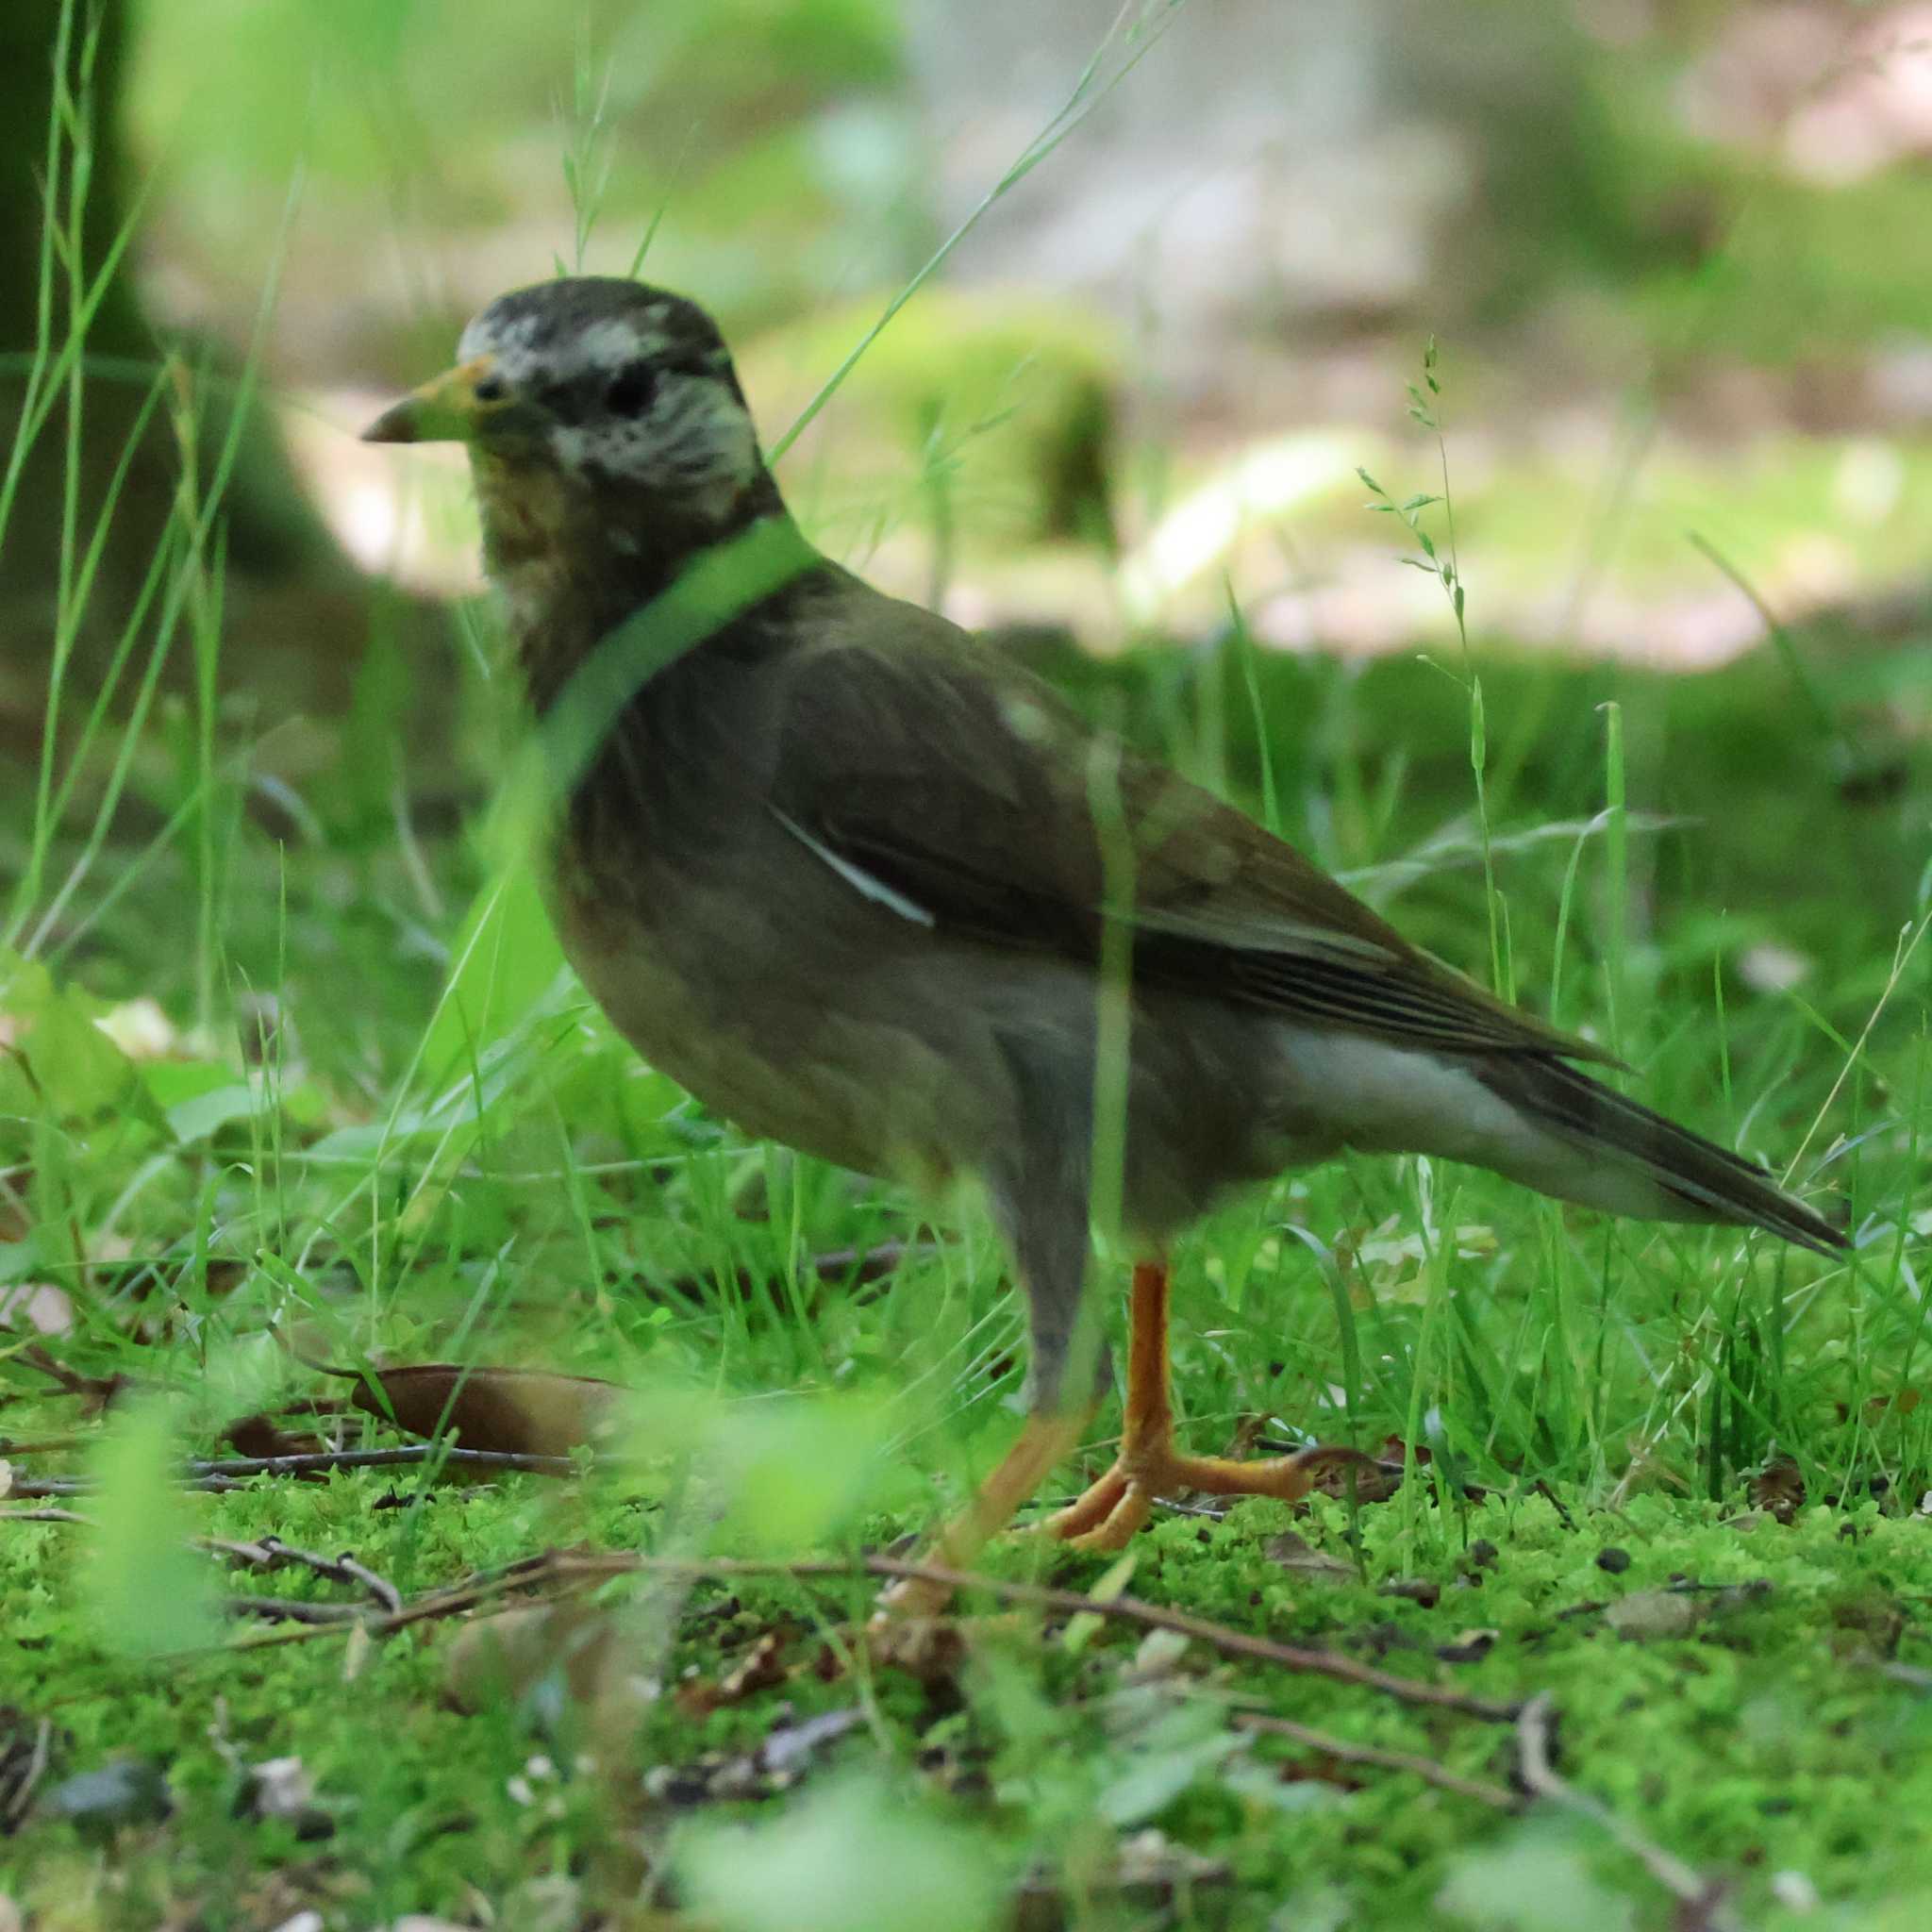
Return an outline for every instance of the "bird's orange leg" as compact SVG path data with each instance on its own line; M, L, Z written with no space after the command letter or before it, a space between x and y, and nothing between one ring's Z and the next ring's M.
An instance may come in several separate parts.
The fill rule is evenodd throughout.
M957 1570L968 1568L985 1543L1008 1525L1018 1508L1031 1498L1048 1473L1073 1452L1086 1427L1088 1415L1029 1417L1010 1450L981 1485L967 1507L944 1525L931 1546L927 1559L937 1566ZM950 1589L924 1578L905 1578L891 1585L880 1597L881 1608L895 1615L935 1616L950 1597Z
M1174 1447L1168 1341L1169 1276L1164 1261L1144 1261L1135 1266L1131 1289L1128 1372L1121 1448L1113 1467L1071 1504L1039 1524L1038 1530L1083 1549L1120 1550L1148 1520L1157 1496L1190 1490L1219 1495L1261 1495L1291 1502L1306 1494L1324 1467L1369 1459L1349 1449L1316 1447L1283 1457L1250 1462L1184 1454Z

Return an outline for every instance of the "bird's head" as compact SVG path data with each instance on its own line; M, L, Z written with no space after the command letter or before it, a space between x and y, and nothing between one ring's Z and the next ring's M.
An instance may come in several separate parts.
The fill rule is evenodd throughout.
M508 292L481 311L461 333L455 366L398 402L363 433L375 442L460 441L470 452L483 519L487 561L508 593L519 629L564 619L568 607L582 603L581 622L601 625L665 582L691 553L781 508L725 345L708 314L689 300L641 283L610 277L565 277Z

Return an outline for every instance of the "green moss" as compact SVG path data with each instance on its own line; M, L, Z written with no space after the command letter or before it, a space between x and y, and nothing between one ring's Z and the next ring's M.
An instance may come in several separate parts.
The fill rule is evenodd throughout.
M1874 1902L1911 1891L1932 1869L1932 1702L1880 1663L1923 1661L1932 1640L1932 1546L1916 1519L1813 1506L1788 1527L1642 1494L1618 1511L1563 1519L1541 1497L1475 1506L1461 1528L1438 1517L1419 1541L1407 1507L1317 1504L1295 1521L1301 1538L1365 1573L1310 1581L1268 1555L1286 1510L1245 1504L1220 1525L1165 1517L1141 1544L1135 1593L1287 1641L1325 1644L1493 1700L1555 1697L1564 1774L1682 1858L1732 1882L1750 1924L1781 1924L1772 1876L1797 1870L1829 1900ZM926 1682L888 1668L870 1686L809 1670L815 1615L849 1616L863 1590L773 1582L713 1587L687 1601L666 1680L712 1680L768 1629L788 1631L789 1683L698 1719L667 1697L640 1732L636 1769L757 1749L786 1707L793 1721L865 1700L873 1721L831 1747L808 1785L873 1766L1006 1862L1068 1874L1108 1830L1153 1828L1233 1869L1235 1898L1285 1898L1319 1879L1370 1924L1459 1924L1439 1903L1467 1860L1534 1871L1555 1842L1607 1897L1634 1901L1637 1924L1663 1924L1664 1904L1626 1856L1587 1821L1515 1821L1393 1772L1343 1772L1341 1784L1307 1781L1319 1754L1229 1728L1233 1710L1273 1711L1357 1743L1431 1757L1470 1779L1507 1783L1514 1757L1507 1729L1191 1647L1149 1680L1134 1676L1141 1632L1105 1623L1076 1650L1025 1616L982 1625L963 1667ZM410 1909L449 1912L589 1856L636 1798L570 1768L571 1721L528 1705L459 1717L439 1696L447 1629L431 1625L378 1644L345 1681L340 1639L131 1665L93 1646L74 1601L75 1531L12 1524L0 1550L18 1659L8 1696L58 1727L53 1778L120 1755L163 1765L178 1808L167 1824L123 1827L112 1845L121 1884L71 1924L134 1925L164 1897L201 1900L211 1925L249 1923L238 1907L274 1874L374 1918ZM445 1579L528 1537L531 1494L517 1484L467 1501L443 1491L423 1518L371 1510L383 1486L356 1477L206 1501L210 1530L343 1541L409 1589ZM75 1908L74 1878L101 1849L79 1826L39 1822L0 1850L0 1883L31 1909ZM236 1816L242 1764L292 1753L308 1767L335 1836L300 1844L286 1826ZM1649 1642L1618 1637L1601 1606L1689 1583L1702 1615L1689 1637ZM1498 1633L1481 1661L1441 1666L1433 1651L1473 1626ZM1224 1888L1208 1887L1186 1924L1246 1924ZM1381 1592L1395 1574L1440 1584L1434 1607ZM302 1573L277 1573L278 1594L329 1595ZM1092 1580L1099 1562L1060 1559L1064 1581ZM1612 1542L1632 1559L1614 1576L1594 1560ZM993 1567L1026 1567L1039 1551L1009 1545ZM1493 1559L1470 1563L1463 1538L1493 1544Z

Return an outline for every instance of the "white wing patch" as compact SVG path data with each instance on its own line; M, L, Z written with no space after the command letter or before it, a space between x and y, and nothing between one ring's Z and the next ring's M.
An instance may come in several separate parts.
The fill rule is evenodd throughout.
M768 807L782 826L865 898L883 907L912 923L930 929L937 924L932 912L824 844L786 813L774 807Z

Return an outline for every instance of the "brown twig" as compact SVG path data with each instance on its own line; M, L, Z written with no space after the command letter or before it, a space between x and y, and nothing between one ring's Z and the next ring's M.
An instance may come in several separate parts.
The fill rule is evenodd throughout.
M305 1567L332 1581L357 1586L368 1593L386 1614L394 1614L403 1607L403 1598L392 1583L357 1561L349 1552L334 1558L289 1544L270 1534L252 1543L217 1539L201 1539L198 1545L215 1554L262 1569L291 1566Z
M385 1577L363 1565L347 1551L336 1559L339 1571L345 1578L358 1583L388 1614L397 1614L405 1605L401 1592Z
M1739 1923L1724 1905L1721 1882L1706 1876L1628 1824L1597 1799L1574 1787L1555 1771L1552 1759L1553 1699L1546 1690L1531 1698L1517 1714L1518 1775L1529 1793L1588 1818L1609 1834L1695 1917L1688 1921L1705 1932L1739 1932Z
M1236 1727L1289 1739L1341 1762L1363 1764L1411 1774L1441 1789L1503 1810L1520 1810L1523 1799L1504 1787L1481 1780L1465 1778L1431 1758L1355 1743L1301 1724L1266 1713L1240 1712L1232 1718Z
M58 1523L92 1526L92 1520L77 1512L56 1507L23 1509L0 1508L0 1522L28 1522Z
M428 1462L469 1470L488 1470L561 1475L572 1474L578 1466L573 1457L507 1451L467 1449L435 1442L377 1449L341 1450L274 1457L201 1458L187 1463L187 1489L221 1493L257 1476L289 1476L354 1469L414 1466ZM10 1493L25 1496L65 1496L90 1493L93 1485L84 1477L16 1477Z
M1539 1477L1532 1486L1532 1491L1540 1495L1553 1507L1565 1530L1574 1531L1576 1525L1569 1510L1552 1489L1546 1479Z
M371 1635L384 1635L421 1621L456 1615L513 1591L559 1583L581 1587L620 1575L636 1574L704 1577L788 1577L805 1580L869 1576L932 1583L950 1591L979 1591L1007 1602L1067 1616L1085 1614L1170 1631L1206 1644L1221 1654L1374 1690L1404 1702L1447 1709L1487 1722L1514 1723L1519 1707L1480 1699L1456 1690L1395 1674L1325 1650L1292 1646L1127 1596L1101 1600L1074 1591L873 1555L848 1559L802 1560L659 1557L615 1552L593 1555L550 1553L409 1602L399 1612L369 1621Z
M367 1613L354 1606L253 1595L234 1595L223 1599L223 1609L231 1616L252 1616L278 1622L284 1621L317 1628L345 1629L367 1621Z
M42 1345L37 1342L25 1345L13 1353L13 1357L55 1381L63 1393L99 1401L104 1405L127 1385L127 1377L118 1373L108 1377L92 1377L68 1367Z

